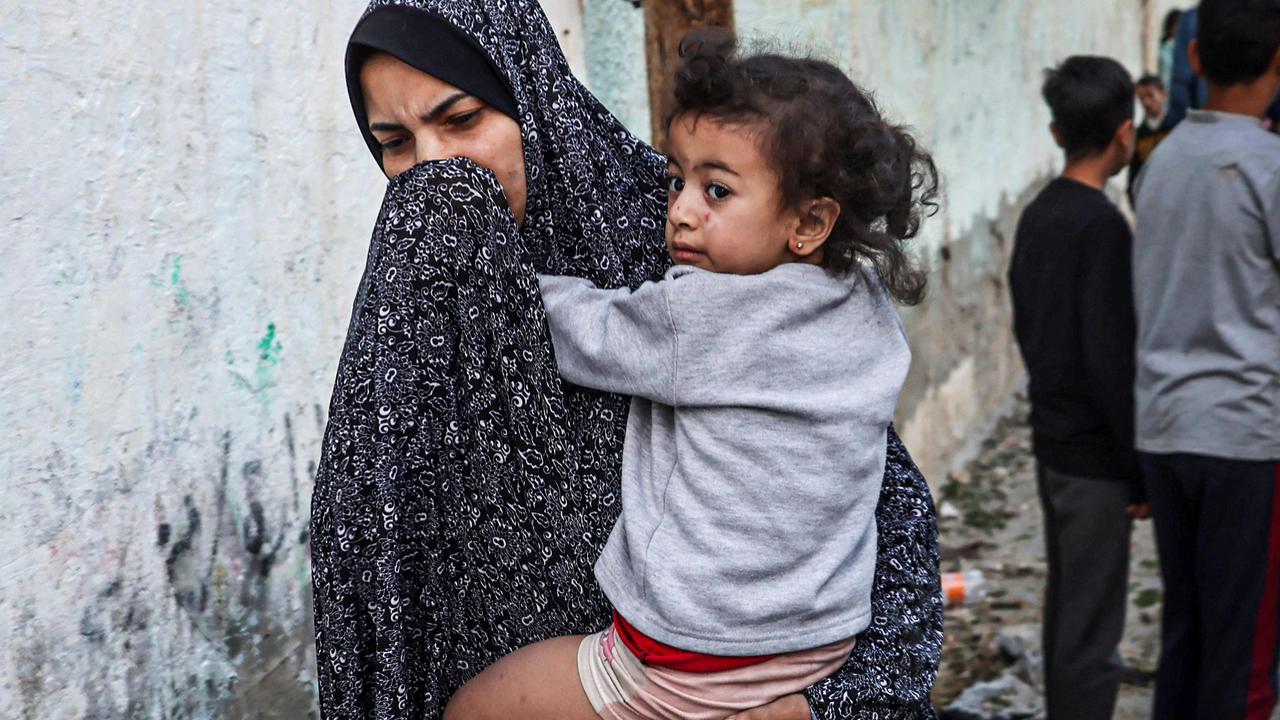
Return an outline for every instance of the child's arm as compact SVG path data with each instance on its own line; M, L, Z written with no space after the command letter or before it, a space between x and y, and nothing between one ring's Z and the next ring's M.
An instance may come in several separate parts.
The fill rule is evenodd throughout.
M633 292L627 288L601 290L582 278L540 275L538 279L550 329L558 368L563 377L574 384L599 390L638 396L674 406L675 345L676 336L663 283L646 283Z

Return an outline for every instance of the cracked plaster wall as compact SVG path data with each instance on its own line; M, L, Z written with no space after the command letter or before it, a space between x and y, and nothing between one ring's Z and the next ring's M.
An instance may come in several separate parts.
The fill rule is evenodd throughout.
M300 718L313 713L311 628L306 528L311 482L333 374L383 181L351 123L340 66L345 39L364 5L360 0L288 1L255 4L194 0L167 5L56 0L0 10L0 209L7 249L0 270L0 423L0 718ZM1002 308L1002 272L1016 210L1056 165L1036 91L1040 68L1073 50L1113 53L1137 70L1140 4L1085 0L1065 8L1047 0L739 1L739 25L815 38L875 88L895 118L917 125L948 176L948 204L921 244L939 264L932 304L908 314L916 347L916 369L904 401L904 430L916 455L935 468L946 460L939 438L963 438L984 403L1017 378ZM623 0L559 0L550 9L573 62L610 107L641 133L648 127L641 13Z
M0 271L0 424L0 718L306 718L312 709L312 640L306 531L312 475L337 358L384 182L352 123L340 64L346 38L364 6L358 0L257 3L197 0L161 3L7 2L0 15L0 211L6 243Z

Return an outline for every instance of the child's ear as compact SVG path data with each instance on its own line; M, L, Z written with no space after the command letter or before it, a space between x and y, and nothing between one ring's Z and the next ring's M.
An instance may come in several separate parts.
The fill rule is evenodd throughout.
M798 209L796 222L789 240L789 248L792 253L802 257L809 256L823 245L833 230L841 210L839 203L830 198L822 197L803 202Z

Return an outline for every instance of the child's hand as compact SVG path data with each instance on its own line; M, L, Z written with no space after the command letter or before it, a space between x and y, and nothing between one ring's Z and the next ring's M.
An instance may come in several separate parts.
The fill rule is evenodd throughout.
M756 708L731 716L725 720L811 720L812 714L807 700L803 694L793 694L782 697L767 705Z

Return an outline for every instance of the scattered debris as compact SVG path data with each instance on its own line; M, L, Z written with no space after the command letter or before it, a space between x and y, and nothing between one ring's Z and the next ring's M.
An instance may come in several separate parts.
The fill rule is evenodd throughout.
M1041 639L1042 593L1046 575L1041 518L1027 418L1029 407L1022 397L1011 414L998 422L993 434L982 443L977 459L950 475L937 491L941 537L942 573L980 570L988 585L985 599L946 608L943 663L933 696L941 720L1017 720L1043 718ZM1150 522L1138 522L1134 527L1128 621L1120 650L1126 668L1115 720L1145 720L1150 717L1151 678L1157 661L1161 588Z
M1014 675L1007 673L1000 676L997 680L978 683L968 688L954 701L939 713L940 720L1023 720L1043 716L1043 706L1040 690L1024 682Z

